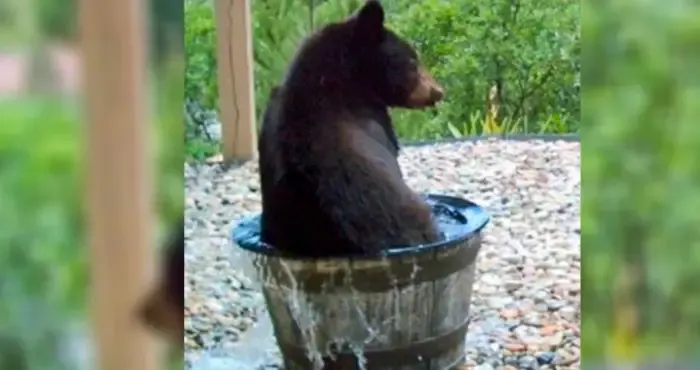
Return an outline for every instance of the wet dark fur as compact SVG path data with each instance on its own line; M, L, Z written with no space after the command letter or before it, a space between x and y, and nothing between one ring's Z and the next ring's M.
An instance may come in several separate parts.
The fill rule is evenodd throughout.
M164 257L162 261L161 274L157 283L141 305L139 313L140 319L148 326L162 334L175 346L181 346L184 332L184 264L184 220L175 225L164 249Z
M388 115L383 119L378 119L377 122L379 125L373 125L370 132L373 137L377 140L384 143L387 149L389 150L397 157L400 149L400 145L390 118ZM262 130L263 130L276 122L276 116L280 103L282 91L282 87L278 85L279 86L273 86L268 97L268 104L263 112L262 125ZM259 144L264 145L264 139L265 135L261 135L259 139Z
M164 260L163 270L165 274L165 287L168 299L171 304L181 311L184 311L184 256L184 221L181 221L172 232L171 238L165 251L166 257Z
M291 64L283 85L273 90L263 120L259 144L263 210L262 225L262 240L281 250L298 255L314 257L357 254L373 254L392 246L418 244L437 240L438 234L429 208L404 182L397 160L398 144L388 111L389 106L407 106L407 100L417 83L415 74L417 59L415 51L395 34L383 28L383 12L377 2L369 1L356 16L340 23L328 25L305 41Z

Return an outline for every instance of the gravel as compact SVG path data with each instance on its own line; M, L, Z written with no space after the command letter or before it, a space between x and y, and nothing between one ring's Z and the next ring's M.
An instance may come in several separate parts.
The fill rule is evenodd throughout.
M400 160L407 182L415 191L459 195L484 206L494 217L484 233L484 242L477 264L478 271L472 303L472 320L467 337L467 363L464 369L580 369L580 146L578 142L558 141L508 141L491 139L470 143L457 143L403 148ZM232 224L244 217L260 211L260 196L256 162L248 162L226 168L218 163L186 164L186 300L185 341L187 362L191 368L199 370L277 368L279 360L260 294L248 278L228 239Z

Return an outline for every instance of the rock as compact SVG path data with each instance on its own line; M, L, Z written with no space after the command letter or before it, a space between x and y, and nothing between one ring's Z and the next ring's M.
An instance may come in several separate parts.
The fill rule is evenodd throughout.
M539 365L538 361L536 357L529 355L527 355L520 358L518 364L518 368L522 370L535 370L539 369Z
M505 309L500 312L501 317L507 320L516 318L520 315L520 311L519 310L515 308L510 308L512 309Z
M526 350L527 348L528 347L524 344L520 343L505 343L504 348L512 353L522 352Z
M487 363L481 363L483 364L478 365L473 369L475 370L494 370L494 368L491 364Z
M540 365L547 365L552 363L556 357L556 354L552 352L543 352L536 355L537 360Z

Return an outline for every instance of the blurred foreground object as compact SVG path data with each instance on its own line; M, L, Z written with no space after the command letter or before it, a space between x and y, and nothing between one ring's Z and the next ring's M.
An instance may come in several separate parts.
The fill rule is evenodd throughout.
M583 76L582 102L584 122L581 127L582 152L582 185L583 189L581 221L582 267L582 362L587 366L632 364L641 368L699 368L696 359L700 342L700 271L697 267L700 263L700 215L697 211L700 200L700 164L697 160L700 146L700 125L696 124L700 113L697 68L700 58L700 8L692 3L678 0L661 3L645 1L619 2L582 2L582 20L584 31L582 60Z
M91 249L91 298L96 355L96 368L102 370L149 370L159 368L153 340L133 314L146 287L150 285L154 261L151 244L154 214L151 192L151 159L146 147L150 141L147 120L146 68L147 64L145 16L146 12L145 4L136 0L81 0L79 4L80 32L83 62L85 107L87 121L89 230Z
M175 349L179 349L183 346L184 326L184 222L179 222L173 230L168 244L164 250L164 260L159 281L149 294L140 309L141 317L147 325L155 329L164 335Z

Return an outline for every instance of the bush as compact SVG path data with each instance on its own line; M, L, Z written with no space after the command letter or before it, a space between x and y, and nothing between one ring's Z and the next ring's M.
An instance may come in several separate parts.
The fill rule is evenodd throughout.
M496 131L548 132L576 131L579 114L578 76L580 71L578 36L579 2L564 2L553 0L515 0L459 1L422 0L413 2L403 11L390 18L392 26L416 45L424 62L446 89L446 99L437 112L402 115L397 121L401 133L414 139L429 137L439 138L449 132L456 134L481 134L484 128L474 123L483 119L488 109L488 96L492 86L498 86L500 93L500 127L491 127Z
M416 44L424 62L447 90L447 98L436 111L393 111L398 136L404 140L430 139L495 132L578 132L579 110L579 2L519 0L468 1L420 0L383 1L389 14L388 20L393 28ZM286 67L302 39L313 30L329 22L340 20L357 9L364 2L359 0L269 0L253 2L255 97L258 118L265 105L271 87L280 81ZM186 0L187 97L201 105L203 110L215 110L217 101L215 20L211 1ZM500 86L500 108L495 121L485 121L488 108L487 95L494 85ZM191 143L197 135L195 128L189 128Z
M213 8L209 2L197 0L186 0L185 5L185 23L186 27L185 40L186 55L185 88L186 97L197 102L207 109L214 109L216 105L216 100L218 96L216 74L216 38Z

